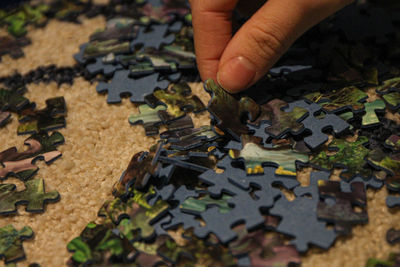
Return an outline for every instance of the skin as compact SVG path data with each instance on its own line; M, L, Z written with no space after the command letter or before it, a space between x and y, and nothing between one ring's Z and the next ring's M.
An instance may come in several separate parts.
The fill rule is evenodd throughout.
M267 73L267 72L287 50L295 40L310 28L325 18L354 1L352 0L268 0L267 2L259 0L189 0L192 12L195 45L198 67L203 80L210 79L217 80L219 84L229 92L234 93L241 91L252 85ZM233 26L232 13L236 8L243 13L253 15L233 36L232 31Z

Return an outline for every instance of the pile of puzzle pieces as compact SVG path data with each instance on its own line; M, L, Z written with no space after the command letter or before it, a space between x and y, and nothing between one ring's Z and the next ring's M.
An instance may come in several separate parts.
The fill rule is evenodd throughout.
M106 265L149 266L189 266L197 264L204 266L288 266L301 264L301 257L314 246L327 251L338 239L351 235L353 225L368 223L367 203L366 190L388 190L387 206L393 210L400 205L400 144L398 116L400 105L400 13L394 8L388 13L381 7L367 3L351 5L314 28L299 40L264 78L250 89L238 95L230 95L212 80L207 80L203 87L212 97L207 106L191 91L189 83L199 81L195 60L191 19L188 4L181 0L157 0L139 1L112 0L107 5L81 4L77 1L56 1L59 13L41 5L18 7L14 11L24 13L22 23L12 16L0 14L0 24L8 26L9 33L24 39L25 25L45 23L47 17L67 18L71 9L75 20L79 14L104 14L107 19L107 27L93 33L75 56L77 63L71 71L47 66L27 74L0 78L9 88L0 90L0 121L6 124L11 112L17 113L20 121L18 133L34 134L24 142L30 147L24 153L12 148L0 153L1 180L13 175L25 182L26 191L17 192L13 184L3 184L0 214L16 213L16 205L26 204L28 213L42 211L45 203L60 198L57 192L44 192L43 179L32 179L37 170L33 162L41 157L48 163L60 156L56 147L65 140L59 132L47 133L65 126L66 107L62 98L47 99L45 109L39 110L23 96L23 85L31 82L52 81L72 83L74 78L80 76L97 83L97 93L108 93L107 102L111 104L120 103L122 97L128 96L138 107L140 113L129 116L129 123L142 125L146 134L158 138L157 144L132 156L127 168L113 187L113 195L99 210L98 219L89 223L79 236L73 239L67 246L72 255L68 262L70 266ZM8 263L24 257L21 241L33 235L28 227L17 232L11 225L0 229L0 254ZM388 260L369 259L366 266L395 266L400 264L399 253L391 254ZM192 119L193 113L209 112L211 122L195 129ZM388 243L395 244L400 240L399 229L389 229L387 236ZM297 179L305 168L311 169L306 187ZM341 174L335 180L332 172L339 169ZM66 77L56 78L41 74L47 73ZM27 45L29 40L15 39Z
M16 147L12 147L0 152L0 192L0 216L18 216L18 206L25 205L27 213L44 213L46 204L56 202L60 199L60 194L56 191L46 192L44 178L34 178L39 169L34 163L39 160L44 160L46 164L50 164L61 156L61 152L56 148L65 141L63 135L59 132L54 130L62 128L66 126L67 105L63 97L48 98L45 103L47 108L37 109L35 103L30 101L24 95L28 83L20 81L16 83L4 83L6 88L0 88L0 128L11 120L11 113L15 113L18 119L17 135L32 134L23 142L28 148L24 151L18 151ZM33 237L33 231L29 226L25 226L22 230L18 231L11 224L0 229L0 256L8 265L24 259L25 255L22 245L23 240ZM25 188L18 190L15 184L7 182L7 178L16 178L23 182Z
M349 16L357 17L358 23L366 23L362 13L374 14L382 9L366 5L361 7L351 6L329 22L333 25L328 33L322 26L309 34L322 33L324 41L309 47L300 40L265 78L249 90L238 96L228 94L212 80L205 81L204 88L212 97L207 107L211 120L210 124L195 129L190 119L191 112L201 112L205 107L196 96L191 94L188 82L197 81L193 73L195 66L180 68L194 57L176 58L165 52L172 46L180 46L181 56L193 52L193 46L179 42L192 30L186 16L175 11L173 20L148 20L150 24L139 22L141 16L108 21L106 29L94 33L75 58L85 66L89 79L101 80L96 91L108 94L108 103L119 103L124 96L129 96L132 102L139 104L139 113L128 118L131 124L142 124L147 135L159 136L158 144L134 155L127 168L113 188L114 199L108 200L98 212L99 219L89 223L80 236L69 242L68 249L74 253L69 262L70 266L133 263L141 266L164 265L192 265L196 263L206 266L281 266L300 264L300 256L314 246L328 250L337 239L351 234L352 225L368 223L367 203L366 190L379 190L385 185L391 194L386 201L389 207L400 206L399 189L397 175L399 138L397 122L384 117L387 112L397 113L400 106L400 70L396 58L400 58L393 45L400 40L390 35L398 31L390 18L384 33L370 32L353 35L351 29L343 29L343 21ZM304 167L312 167L308 186L302 186L296 177ZM388 54L377 56L374 51L376 45L387 48ZM334 169L341 169L339 181L330 179ZM380 37L371 43L363 42L371 37ZM159 133L160 126L165 126L166 131ZM310 55L309 60L304 60L304 54ZM347 39L339 42L339 37Z

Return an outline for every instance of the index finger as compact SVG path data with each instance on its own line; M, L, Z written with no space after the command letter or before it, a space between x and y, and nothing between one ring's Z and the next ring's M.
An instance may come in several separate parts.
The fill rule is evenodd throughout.
M196 60L200 74L203 80L210 78L216 80L216 75L220 58L225 48L231 39L232 37L232 13L238 1L239 0L189 0L192 12L192 20L194 33L196 56Z

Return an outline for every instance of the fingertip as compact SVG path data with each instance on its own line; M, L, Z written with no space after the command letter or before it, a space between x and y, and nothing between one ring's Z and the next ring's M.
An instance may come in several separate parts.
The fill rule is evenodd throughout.
M242 56L238 56L233 58L222 64L217 74L217 82L227 91L231 93L236 93L241 91L247 88L254 83L257 72L256 67L251 61L246 58Z

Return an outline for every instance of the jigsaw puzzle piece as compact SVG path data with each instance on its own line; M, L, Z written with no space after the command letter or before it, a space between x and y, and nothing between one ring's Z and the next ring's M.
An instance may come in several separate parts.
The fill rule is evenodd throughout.
M246 115L252 120L255 120L258 116L260 112L260 108L251 98L245 97L241 98L239 101L225 91L222 87L218 85L212 80L207 80L204 85L205 90L211 95L211 99L208 104L207 109L213 117L214 124L216 124L218 128L231 136L238 141L240 140L240 135L249 133L248 127L241 121L241 118Z
M321 199L324 199L318 203L317 210L318 218L327 222L334 223L335 227L335 231L339 234L349 234L351 231L351 224L366 223L368 220L368 215L366 209L366 194L364 184L361 182L352 182L350 186L351 188L351 192L346 192L342 191L340 182L334 181L320 181L318 185ZM355 206L360 207L362 211L355 211ZM328 200L334 200L334 204L329 202Z
M67 113L67 109L64 97L54 97L46 100L46 108L40 110L36 110L32 107L25 109L20 112L19 117L20 124L17 130L18 134L26 134L37 133L45 131L45 132L65 127L66 123L65 117Z
M13 174L23 180L29 179L38 169L33 163L36 159L43 159L48 165L56 159L61 156L61 152L57 151L57 145L64 143L64 137L58 132L53 132L51 136L46 133L35 134L25 140L24 144L28 146L28 150L18 153L16 148L12 147L4 151L0 152L0 163L4 166L0 170L0 179L4 179Z
M308 161L308 154L297 151L289 145L278 146L274 148L265 148L260 145L261 139L247 135L242 135L241 139L243 147L240 151L236 150L230 150L229 155L235 159L243 159L245 164L247 173L252 174L263 173L263 166L272 165L279 168L277 170L277 174L290 175L296 176L297 165L301 162L305 165Z
M0 128L4 126L8 123L11 116L12 115L8 112L0 111Z
M87 70L90 75L94 76L98 74L102 74L107 77L112 77L116 70L117 71L123 69L123 66L117 62L116 62L114 54L111 53L103 57L97 57L93 59L93 62L89 63L86 67Z
M365 103L365 110L366 114L362 117L362 126L360 127L373 127L379 125L380 125L380 121L377 115L377 113L384 114L385 110L385 103L381 100L379 99L369 103Z
M164 105L167 107L166 111L170 118L164 119L164 123L168 123L168 121L178 118L184 115L189 112L199 113L205 110L205 106L197 96L192 94L190 87L187 83L180 83L172 85L171 89L165 90L155 90L152 94L145 97L146 103L152 107L154 107L160 104Z
M300 107L308 110L309 114L310 115L301 121L307 131L311 132L311 135L304 138L304 141L308 147L312 150L316 149L328 141L328 136L323 132L329 129L333 130L334 134L337 135L341 134L347 130L348 130L350 125L339 117L333 114L326 114L321 108L318 104L313 103L309 103L303 100L301 100L290 103L287 111L293 111L293 107ZM319 117L322 115L322 118Z
M69 242L67 246L68 251L73 253L72 257L68 260L68 266L72 266L92 264L100 264L109 261L103 257L107 252L111 254L107 257L115 257L122 258L122 261L133 261L138 252L125 237L119 235L111 228L106 225L98 224L94 222L90 222L85 228L80 235Z
M333 243L336 238L336 233L326 227L326 223L317 219L317 204L319 200L319 196L318 185L319 181L327 181L329 178L329 173L325 172L312 172L310 176L310 185L306 187L295 187L294 192L297 197L292 201L287 200L284 196L277 200L272 208L269 212L271 215L278 216L282 219L276 228L277 231L295 238L290 242L296 246L297 251L304 252L308 250L310 243L327 250Z
M294 134L298 134L302 132L304 128L302 123L299 122L307 116L307 110L299 107L294 107L292 111L288 112L282 110L289 105L286 102L279 99L274 99L261 106L261 110L260 115L256 121L251 124L258 124L264 122L266 122L270 125L266 125L265 132L275 138L279 138L290 132L290 133Z
M345 139L334 139L329 145L327 150L322 150L311 159L310 162L313 166L317 168L321 168L327 170L333 170L333 168L342 168L345 170L339 175L347 180L351 180L355 175L359 174L366 178L370 178L372 174L372 170L366 167L366 163L365 158L370 154L370 150L365 147L369 141L367 137L363 136L358 136L357 140L353 142L346 141Z
M153 25L149 27L142 27L140 28L136 38L130 43L131 51L135 51L137 46L148 47L152 47L158 49L160 49L162 45L167 45L173 43L175 39L175 36L171 34L168 34L168 30L169 26L167 25Z
M7 90L9 89L0 88L0 111L7 111L18 112L29 104L29 100L22 95L26 91L26 87L20 87L19 89L15 89Z
M131 115L129 118L129 123L133 125L139 124L143 124L144 129L147 136L150 136L158 134L158 127L157 125L161 123L161 120L158 115L158 111L164 110L167 108L164 106L160 105L155 108L151 108L150 106L143 104L145 105L139 105L138 110L139 108L139 114Z
M157 73L143 77L139 79L133 79L129 77L130 70L120 70L115 73L110 83L103 82L99 83L96 89L98 93L103 93L108 92L107 103L112 104L121 102L121 97L124 95L130 95L131 102L136 103L141 103L145 102L144 99L145 96L151 93L156 89L159 88L163 90L167 88L169 84L169 80L160 80L159 75Z
M244 234L239 234L239 238L229 244L229 249L232 254L240 259L247 258L249 264L244 266L289 266L293 264L300 264L301 262L300 257L294 246L290 245L285 245L282 238L278 235L269 236L261 230L253 231L254 232L240 231Z
M16 230L12 224L0 228L0 258L4 259L5 264L7 264L25 259L25 255L22 243L24 240L32 238L34 234L32 229L28 226L23 227L21 230Z
M350 86L338 90L334 90L327 93L323 93L317 92L306 95L305 98L310 100L320 105L324 109L332 113L338 113L350 109L354 113L361 112L364 108L364 103L368 97L366 93L354 86Z
M60 198L59 192L55 191L45 192L44 181L43 179L34 179L24 182L26 188L20 191L16 191L16 186L13 184L1 184L0 187L0 214L11 214L17 212L17 205L26 205L26 211L28 212L37 213L44 212L44 207L46 203L51 202L57 202Z

